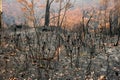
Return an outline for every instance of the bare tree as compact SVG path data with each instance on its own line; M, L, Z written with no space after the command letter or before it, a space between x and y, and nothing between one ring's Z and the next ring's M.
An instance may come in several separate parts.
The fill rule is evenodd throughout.
M1 20L2 16L2 12L0 10L0 30L2 27L1 22L2 24Z
M55 21L54 21L54 25L61 26L62 26L62 24L64 20L67 10L71 8L73 3L72 4L71 0L51 0L51 3L50 0L47 0L46 2L46 6L45 17L45 21L44 25L46 26L50 26L49 25L52 20L57 20ZM56 15L51 14L54 16L50 18L50 13L51 15L50 11L51 5L53 2L60 4L58 6L58 14ZM75 3L75 0L74 1Z
M114 0L114 4L115 12L116 15L114 16L117 16L117 21L116 19L117 23L116 26L117 24L117 30L118 38L116 43L115 46L117 46L119 41L120 35L120 4L119 6L120 0Z
M2 24L1 20L2 16L2 12L0 10L0 33L1 31L2 25L1 22ZM0 46L1 44L1 33L0 35Z
M54 0L49 1L51 0L46 0L46 6L45 17L45 21L44 26L49 26L50 20L50 10L51 4L52 4Z
M16 0L22 5L21 9L24 14L25 19L27 22L28 24L29 22L33 24L32 25L34 28L36 24L36 22L35 9L37 5L35 4L38 3L34 0Z
M73 4L69 1L71 0L66 0L65 6L62 8L61 6L60 10L59 14L60 14L61 14L61 10L64 9L63 17L61 19L61 23L59 20L59 26L62 26L65 16L68 10L72 7L73 7ZM62 16L60 15L59 15L59 17ZM74 2L75 2L75 1L74 0Z
M60 20L61 8L62 4L62 0L59 0L59 7L58 18L57 26L59 26Z

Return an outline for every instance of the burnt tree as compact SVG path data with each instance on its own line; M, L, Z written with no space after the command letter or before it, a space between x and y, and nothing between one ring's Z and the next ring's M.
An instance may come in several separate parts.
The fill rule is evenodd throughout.
M46 1L46 6L45 17L45 21L44 26L49 26L50 18L50 8L51 4L54 0L51 1L49 0Z

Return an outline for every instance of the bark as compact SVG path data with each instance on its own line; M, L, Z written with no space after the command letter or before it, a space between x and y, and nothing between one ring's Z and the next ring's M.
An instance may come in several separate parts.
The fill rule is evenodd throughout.
M1 21L2 16L2 12L0 10L0 30L2 28Z
M45 24L43 25L48 26L49 26L50 18L49 20L50 16L50 7L49 0L47 0L46 6L45 19Z

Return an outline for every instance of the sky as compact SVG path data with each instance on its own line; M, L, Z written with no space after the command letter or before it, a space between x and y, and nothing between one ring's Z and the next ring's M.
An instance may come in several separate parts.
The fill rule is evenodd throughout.
M19 4L18 3L17 0L3 0L3 3L2 4L3 4L3 10L5 11L5 10L9 12L20 8ZM98 3L99 0L75 0L75 3L74 3L75 4L74 7L86 7L86 6L96 6ZM45 0L41 0L41 3L40 4L44 3ZM71 0L71 2L74 2L74 0ZM54 7L54 4L53 7ZM94 4L94 5L93 4ZM96 5L95 4L96 4Z
M3 0L2 4L3 12L8 16L4 17L6 18L5 20L7 21L7 18L12 18L11 17L17 20L21 17L19 16L23 16L22 15L19 3L18 4L17 0ZM87 7L91 7L89 6L96 7L98 4L99 0L76 0L74 4L74 5L73 9ZM56 3L52 5L51 9L55 9L54 10L56 9L55 5L56 6L58 5ZM40 13L43 17L45 9L42 10L42 8ZM43 4L45 0L41 0L41 3L39 4ZM70 0L73 2L74 2L74 0Z

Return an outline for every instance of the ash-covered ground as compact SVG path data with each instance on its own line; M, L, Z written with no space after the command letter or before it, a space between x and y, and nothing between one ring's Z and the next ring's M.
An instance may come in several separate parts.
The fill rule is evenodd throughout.
M29 28L31 29L27 29L15 31L8 31L4 30L1 34L0 57L0 80L106 80L102 78L106 78L108 80L120 80L120 40L117 47L116 45L115 44L117 40L117 35L115 35L111 37L109 35L105 35L101 33L88 33L83 35L83 33L79 31L75 32L56 28L43 28L37 29Z

